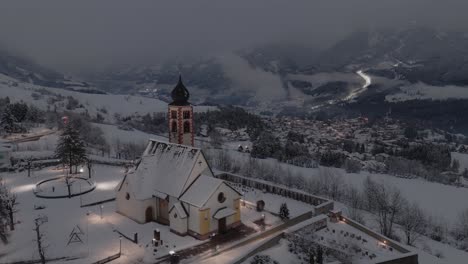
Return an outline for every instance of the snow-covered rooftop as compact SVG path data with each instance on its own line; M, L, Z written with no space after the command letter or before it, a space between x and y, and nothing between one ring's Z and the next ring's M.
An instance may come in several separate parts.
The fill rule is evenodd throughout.
M184 219L188 217L186 216L188 216L186 211L183 206L180 202L176 202L170 210L170 212L174 209L175 209L181 219Z
M222 180L212 177L202 175L196 180L188 190L184 193L180 199L182 201L195 206L201 208L203 207L210 197L223 182Z
M180 197L182 194L195 179L197 175L190 177L191 172L201 152L200 149L182 145L162 142L151 139L144 153L141 161L133 173L128 175L128 179L132 186L135 196L139 199L147 199L157 195L159 197L161 193L176 197Z
M213 218L218 220L235 214L237 212L231 208L226 208L228 207L220 209L213 215Z

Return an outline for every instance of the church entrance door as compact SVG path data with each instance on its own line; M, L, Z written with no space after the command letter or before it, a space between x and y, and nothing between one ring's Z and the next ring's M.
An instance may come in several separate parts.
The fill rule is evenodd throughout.
M225 217L218 220L218 232L219 234L223 234L226 233L227 229L226 223L226 219Z
M153 211L152 207L147 207L146 211L145 212L145 222L151 222L153 219Z
M169 224L169 216L168 209L169 211L168 205L168 201L165 199L158 199L159 201L159 207L158 222L162 223L163 224Z

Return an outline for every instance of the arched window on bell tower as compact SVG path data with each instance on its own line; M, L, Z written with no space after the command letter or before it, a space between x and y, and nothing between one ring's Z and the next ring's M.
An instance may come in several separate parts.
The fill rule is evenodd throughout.
M184 133L189 133L191 132L190 123L189 121L185 121L184 123L183 130L184 128Z
M171 127L171 131L173 132L177 132L177 122L175 121L173 121Z

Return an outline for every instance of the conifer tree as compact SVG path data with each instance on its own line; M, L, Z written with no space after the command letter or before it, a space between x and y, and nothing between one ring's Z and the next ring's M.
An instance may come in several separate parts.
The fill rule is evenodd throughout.
M1 117L0 123L2 130L3 130L8 133L12 133L15 132L15 120L10 107L6 107Z
M72 173L72 167L77 166L81 163L86 162L86 151L85 146L83 141L80 137L79 131L69 124L67 124L59 140L55 153L57 158L61 160L62 163L68 165L70 174Z
M289 210L286 203L282 203L280 207L279 215L282 220L289 219Z

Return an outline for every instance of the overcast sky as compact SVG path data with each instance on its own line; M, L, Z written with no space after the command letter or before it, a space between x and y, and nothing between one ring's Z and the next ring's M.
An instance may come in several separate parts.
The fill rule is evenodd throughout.
M110 65L114 63L149 61L165 56L193 54L206 54L222 52L263 43L291 42L322 46L357 29L362 29L393 26L407 26L412 24L425 25L456 29L468 26L468 1L464 0L287 0L283 1L269 0L212 0L164 1L110 0L76 1L54 0L28 1L15 0L0 2L0 45L31 56L40 63L57 68L90 67L97 65Z

